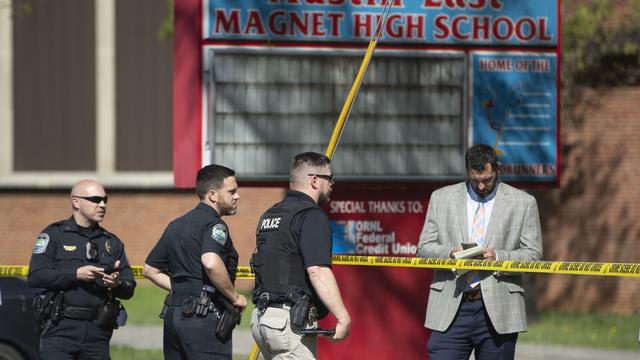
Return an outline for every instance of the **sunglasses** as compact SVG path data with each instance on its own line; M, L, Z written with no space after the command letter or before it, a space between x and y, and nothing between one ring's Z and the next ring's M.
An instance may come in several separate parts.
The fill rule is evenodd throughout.
M332 181L333 183L334 176L332 175L319 174L315 174L311 173L313 174L308 174L308 176L313 176L324 179L331 183Z
M75 195L71 197L80 198L89 201L96 204L101 204L99 203L103 202L106 204L107 204L108 198L107 196L101 197L103 196L87 196L89 197L81 196L75 196Z

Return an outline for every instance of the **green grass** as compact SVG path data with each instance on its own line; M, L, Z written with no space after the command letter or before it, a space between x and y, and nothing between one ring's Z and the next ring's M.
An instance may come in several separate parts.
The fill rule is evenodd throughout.
M250 326L251 314L255 306L251 301L251 293L250 291L246 293L245 292L241 292L246 296L248 303L248 304L243 313L241 322L238 328L241 329L250 330Z
M597 348L637 350L639 346L638 341L638 333L640 325L640 315L629 316L583 313L570 313L554 311L547 311L539 313L539 320L529 326L529 331L520 335L518 340L523 342Z
M162 326L163 320L158 317L167 292L146 280L137 280L137 285L132 299L122 301L128 315L128 325L155 325Z
M154 285L150 281L144 280L138 280L133 299L122 301L127 311L129 325L153 325L162 326L163 322L158 316L160 312L166 295L166 291L161 289ZM241 329L250 329L250 314L254 307L251 301L251 293L248 291L242 294L246 296L249 303L243 315L240 326Z
M163 358L163 354L162 349L154 350L140 350L128 347L121 347L111 346L110 351L110 356L112 360L155 360Z

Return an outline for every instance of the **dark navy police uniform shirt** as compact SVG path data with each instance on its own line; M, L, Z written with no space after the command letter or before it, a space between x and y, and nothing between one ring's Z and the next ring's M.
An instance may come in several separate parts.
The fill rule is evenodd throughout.
M170 223L160 239L148 256L145 263L170 275L171 279L172 291L177 294L199 294L202 289L203 284L212 285L201 263L201 255L208 252L212 252L218 254L224 263L233 283L238 263L238 253L234 247L226 224L215 210L206 204L201 202L193 209Z
M39 235L34 246L29 267L28 284L33 287L64 291L65 304L80 307L87 307L98 308L109 296L109 288L102 285L100 279L90 282L77 280L76 272L78 268L88 265L112 269L116 261L120 261L119 269L121 285L111 290L113 296L124 299L132 298L136 284L134 280L133 273L124 251L124 244L113 234L98 226L91 228L80 227L71 216L71 218L51 224ZM93 256L87 257L87 244L95 250Z

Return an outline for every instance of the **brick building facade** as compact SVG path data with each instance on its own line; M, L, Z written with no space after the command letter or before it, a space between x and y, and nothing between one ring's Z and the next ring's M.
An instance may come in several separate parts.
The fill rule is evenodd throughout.
M67 186L81 178L94 176L118 187L109 189L110 203L104 226L121 237L133 264L140 265L168 222L194 206L197 198L191 191L169 190L172 176L171 140L172 136L171 97L172 41L157 37L157 31L168 17L168 2L153 0L56 1L27 0L32 11L11 13L10 6L0 8L0 93L0 265L27 264L35 238L45 225L70 216ZM640 214L640 188L635 186L640 154L639 98L640 88L590 89L572 110L575 120L561 120L562 172L560 188L534 190L540 208L546 259L640 263L640 249L635 246L640 230L636 217ZM537 306L541 309L583 310L627 314L637 313L640 307L634 296L640 291L640 279L535 274ZM247 264L254 245L254 228L260 213L283 195L283 188L241 188L239 215L227 219L243 265ZM85 108L81 109L51 95L61 95L62 88L69 97L86 96ZM564 1L562 19L569 19L574 6L582 1ZM68 59L84 64L96 63L90 72L77 77L78 67ZM626 9L628 1L617 0L612 2L616 9ZM87 35L74 42L68 39L80 33ZM77 137L78 126L90 127ZM246 281L240 285L248 289L252 282ZM43 75L38 77L32 69L39 69ZM39 50L48 56L35 56Z
M560 188L534 190L534 194L539 202L546 260L621 262L640 263L640 248L636 246L640 233L640 188L633 183L640 177L640 141L640 127L637 122L640 112L636 99L640 98L640 88L589 89L573 111L577 122L562 122L562 176ZM168 222L193 207L197 199L191 191L110 191L111 198L104 226L119 235L125 243L131 262L140 265ZM539 309L555 309L634 314L640 309L635 297L640 290L640 281L636 278L626 278L539 274L535 276L536 290L536 302ZM25 192L3 192L0 196L0 237L0 265L27 264L36 235L49 223L70 215L67 192ZM283 188L242 188L238 215L226 218L240 253L241 264L247 265L254 246L254 228L260 213L284 194ZM241 287L251 288L251 281L243 281Z

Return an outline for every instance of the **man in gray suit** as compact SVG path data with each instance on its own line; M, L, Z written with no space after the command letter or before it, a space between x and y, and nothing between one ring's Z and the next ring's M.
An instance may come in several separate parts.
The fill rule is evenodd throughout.
M487 145L481 144L472 146L465 155L465 166L467 173L467 181L435 190L431 197L425 222L419 241L417 255L426 258L453 258L455 253L463 250L463 243L483 245L485 252L477 257L489 260L542 260L542 240L537 205L535 197L499 181L499 165L494 149ZM521 275L517 273L502 273L487 271L473 271L462 274L447 270L436 270L431 284L425 324L432 332L428 345L430 359L468 359L475 348L476 359L513 359L518 333L527 330L524 294Z

